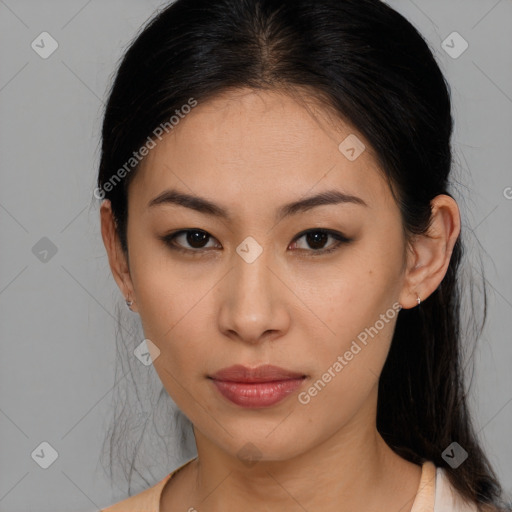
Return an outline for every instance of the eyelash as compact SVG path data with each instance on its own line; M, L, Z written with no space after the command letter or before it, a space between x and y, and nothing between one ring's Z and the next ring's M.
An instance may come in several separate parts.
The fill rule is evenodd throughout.
M320 233L329 235L337 241L334 245L327 249L314 249L310 250L306 249L297 249L300 251L304 251L312 253L311 256L326 255L338 250L342 244L350 243L352 239L346 237L342 234L336 231L320 228L313 228L299 233L294 239L292 243L311 233ZM183 234L192 233L202 233L206 234L208 238L214 238L205 231L200 229L186 229L173 232L159 238L166 244L169 249L196 256L212 249L188 249L175 244L174 239Z

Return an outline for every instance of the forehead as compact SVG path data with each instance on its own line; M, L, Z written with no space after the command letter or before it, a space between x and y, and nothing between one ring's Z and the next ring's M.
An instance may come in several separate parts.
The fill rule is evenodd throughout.
M337 187L348 193L361 196L370 204L386 193L386 184L374 158L372 148L359 132L314 100L298 98L276 91L257 91L246 89L226 93L198 105L181 118L173 130L161 139L145 158L130 188L129 198L143 208L153 197L167 188L179 188L189 193L218 198L219 202L242 207L252 200L258 201L261 205L282 202L324 189ZM345 151L355 147L357 159L348 159L354 152Z

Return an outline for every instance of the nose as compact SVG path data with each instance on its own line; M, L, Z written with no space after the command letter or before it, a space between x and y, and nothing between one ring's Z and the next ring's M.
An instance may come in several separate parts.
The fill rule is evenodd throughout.
M272 263L264 250L256 260L249 263L237 254L233 258L234 268L229 272L224 281L221 292L221 301L219 313L219 326L222 333L231 339L250 344L255 344L276 339L282 336L288 331L290 324L290 310L287 304L287 298L294 296L283 282L283 276L279 276L279 269Z

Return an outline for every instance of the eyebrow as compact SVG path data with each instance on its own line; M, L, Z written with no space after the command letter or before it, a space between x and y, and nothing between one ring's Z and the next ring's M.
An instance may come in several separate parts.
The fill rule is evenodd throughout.
M223 219L230 220L230 215L227 209L204 198L184 193L174 189L170 189L163 192L151 200L148 204L147 209L160 205L177 205L191 209L203 214L218 217ZM286 217L307 211L318 206L351 203L368 207L367 203L362 199L356 196L332 189L284 205L279 208L276 214L276 219L281 220Z

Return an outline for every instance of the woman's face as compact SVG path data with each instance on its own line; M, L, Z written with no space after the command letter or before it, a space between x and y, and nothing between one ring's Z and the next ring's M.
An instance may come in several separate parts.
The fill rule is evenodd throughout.
M374 429L378 379L388 352L401 298L405 294L404 265L407 252L399 210L364 138L347 125L331 123L321 109L313 117L300 102L277 92L242 90L199 105L151 150L129 188L128 234L130 282L135 310L140 314L145 335L160 351L153 364L167 391L207 442L233 457L251 450L262 460L284 460L305 452L336 435L355 435L363 430ZM276 403L265 402L272 390L268 383L263 397L256 391L266 385L224 386L236 402L221 393L211 376L222 369L237 364L252 368L269 364L306 376L289 387ZM201 208L169 201L150 202L169 191L189 195L216 205ZM322 192L327 199L343 194L359 198L348 201L306 201ZM192 230L178 235L166 243L163 237L184 230ZM354 146L354 135L367 147ZM337 241L336 233L350 241ZM284 207L297 202L303 206Z

